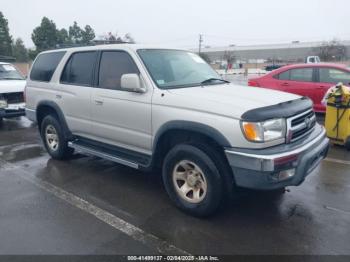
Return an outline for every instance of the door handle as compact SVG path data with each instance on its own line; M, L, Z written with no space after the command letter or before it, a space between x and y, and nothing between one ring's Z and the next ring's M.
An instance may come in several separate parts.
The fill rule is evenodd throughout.
M59 99L63 98L62 97L62 95L60 95L56 94L56 98Z
M289 86L289 83L282 83L282 86Z
M95 104L98 105L103 105L103 101L99 100L95 100Z

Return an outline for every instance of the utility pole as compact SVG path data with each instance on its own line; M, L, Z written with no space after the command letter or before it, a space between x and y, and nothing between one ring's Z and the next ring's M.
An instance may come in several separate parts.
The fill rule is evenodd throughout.
M201 34L199 34L199 44L198 53L200 54L201 53L201 49L203 40L203 35Z

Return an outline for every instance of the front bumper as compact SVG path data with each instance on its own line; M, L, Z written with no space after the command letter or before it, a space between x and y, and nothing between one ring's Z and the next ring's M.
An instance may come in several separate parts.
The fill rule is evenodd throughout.
M300 184L304 181L305 177L313 171L327 155L329 147L329 140L326 136L324 128L317 125L315 129L308 138L302 142L290 144L286 144L267 149L249 150L230 148L225 150L228 161L232 169L237 186L248 188L266 190L271 190L281 188L288 186L295 186ZM292 169L294 175L281 177L280 174L291 171Z
M25 115L25 105L24 103L20 103L18 104L9 104L8 107L4 108L0 108L0 118L9 118L23 116Z

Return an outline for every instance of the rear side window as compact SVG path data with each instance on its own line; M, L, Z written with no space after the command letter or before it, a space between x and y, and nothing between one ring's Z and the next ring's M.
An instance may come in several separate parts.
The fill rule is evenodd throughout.
M289 80L290 78L290 70L287 70L287 71L280 73L277 77L277 79L282 80Z
M121 90L120 82L121 84L121 76L124 74L130 74L132 73L139 74L139 71L136 65L132 59L129 54L123 51L106 51L102 53L100 64L99 79L99 87L106 89L112 89Z
M294 81L305 82L312 82L313 80L313 68L301 68L299 69L294 69L290 70L290 80Z
M95 50L90 52L81 52L72 54L72 55L68 61L61 76L61 82L66 84L79 85L88 86L92 86L92 84L97 52Z
M62 51L58 52L53 52L40 54L35 61L30 74L30 79L36 81L49 82L51 79L58 65L65 53L65 51Z

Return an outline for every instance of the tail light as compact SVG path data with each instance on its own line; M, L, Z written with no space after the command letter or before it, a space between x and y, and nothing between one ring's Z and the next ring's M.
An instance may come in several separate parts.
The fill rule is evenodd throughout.
M254 80L249 80L248 82L248 86L257 87L259 87L260 86L258 82Z

